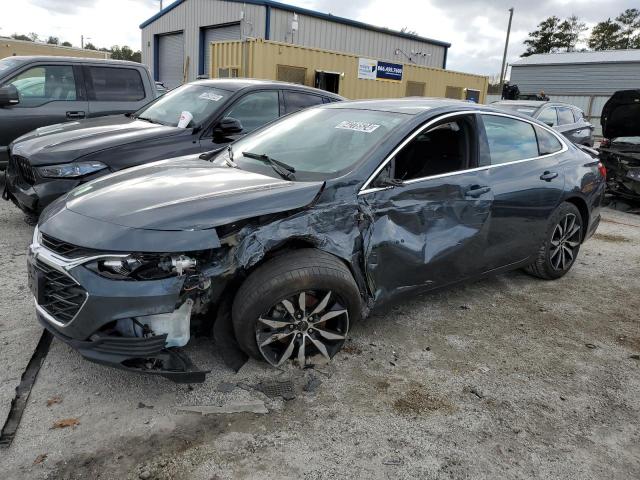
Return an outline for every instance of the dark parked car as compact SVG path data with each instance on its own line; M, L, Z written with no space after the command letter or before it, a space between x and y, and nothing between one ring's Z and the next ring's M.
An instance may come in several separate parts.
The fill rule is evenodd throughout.
M26 213L38 213L56 198L88 180L130 167L170 157L214 150L283 115L308 107L343 100L340 96L321 90L289 83L243 79L197 81L174 89L132 114L99 118L41 128L14 141L11 146L11 156L7 177L4 198L13 200Z
M0 59L0 169L4 169L8 160L8 146L16 138L39 127L76 120L135 111L158 96L158 91L147 67L138 63L118 60L44 56L25 57L15 56Z
M558 131L564 135L571 141L576 144L592 147L594 143L593 133L594 129L593 125L585 119L583 111L572 105L558 102L523 100L504 100L495 102L490 105L506 111L514 112L532 117L542 122Z
M166 160L113 174L79 187L50 206L42 215L28 255L31 288L37 304L37 317L43 326L89 359L114 366L192 381L203 378L177 349L188 341L190 328L217 317L215 327L233 333L243 352L276 366L295 358L300 366L313 362L316 355L329 359L340 350L352 325L373 310L408 293L415 293L518 268L545 279L562 278L574 264L582 243L597 229L604 189L603 166L544 124L487 107L451 100L406 99L336 103L302 111L265 127L231 145L210 162L196 156Z
M640 89L632 90L618 91L608 100L603 109L601 120L604 138L599 148L601 160L607 170L609 191L622 197L634 200L640 200Z

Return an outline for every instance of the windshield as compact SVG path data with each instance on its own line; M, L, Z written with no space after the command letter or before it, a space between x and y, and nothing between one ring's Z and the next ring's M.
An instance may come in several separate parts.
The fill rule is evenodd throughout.
M498 103L493 105L497 108L508 111L518 113L523 115L532 116L536 112L537 108L524 105L510 104L502 104Z
M179 87L167 93L148 106L137 112L136 117L169 126L178 126L182 112L189 112L193 118L187 123L186 127L194 127L202 125L224 102L233 93L228 91L208 86L191 84Z
M406 114L367 110L319 107L292 114L273 124L232 144L231 151L233 161L240 168L274 176L273 168L257 158L266 156L294 169L296 180L317 180L337 177L346 172L369 152L383 141L395 127L412 117ZM219 165L229 165L229 150L218 156L213 163ZM243 152L249 155L244 157Z
M0 60L0 75L5 72L20 64L22 62L20 61L10 57L6 57Z

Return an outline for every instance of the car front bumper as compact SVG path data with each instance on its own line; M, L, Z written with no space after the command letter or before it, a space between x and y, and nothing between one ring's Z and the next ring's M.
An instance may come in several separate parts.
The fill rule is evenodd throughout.
M59 197L67 193L74 188L82 183L80 179L46 179L38 180L36 184L30 185L22 180L16 172L9 166L6 171L5 190L4 198L10 200L26 213L33 214L38 214L47 206Z
M151 281L132 281L112 280L102 277L83 266L97 257L70 259L62 257L34 242L29 248L27 257L30 288L35 300L37 320L52 334L75 349L86 359L98 363L132 371L160 375L177 382L195 383L204 381L206 372L197 369L180 348L166 348L167 335L125 336L114 331L108 326L119 320L173 312L176 308L184 280L180 277ZM84 299L72 308L72 318L63 319L60 313L60 303L50 302L54 293L59 298L69 298L70 289L77 295L84 295ZM53 292L45 290L53 280L44 272L52 272L54 282L71 286Z

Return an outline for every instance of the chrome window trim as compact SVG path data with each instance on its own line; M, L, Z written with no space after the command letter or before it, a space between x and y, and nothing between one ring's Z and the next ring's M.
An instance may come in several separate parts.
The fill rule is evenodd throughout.
M487 115L504 117L523 122L550 132L560 143L562 147L559 151L549 154L492 165L481 166L463 170L413 179L402 182L401 186L415 183L427 180L441 178L479 171L541 159L557 155L568 151L569 147L560 134L551 128L523 118L515 117L506 113L483 111L459 111L442 115L430 121L409 136L387 156L368 178L358 193L358 196L390 189L396 187L373 187L369 188L369 184L373 181L380 172L397 154L401 150L418 135L435 123L447 118L455 116L470 115Z

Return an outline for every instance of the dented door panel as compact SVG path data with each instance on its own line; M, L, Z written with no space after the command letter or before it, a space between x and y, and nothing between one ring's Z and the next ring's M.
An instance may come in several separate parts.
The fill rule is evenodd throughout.
M491 190L486 188L488 171L481 170L425 180L363 195L360 200L371 213L372 219L371 226L365 234L365 263L367 278L375 300L385 302L395 291L424 290L444 285L483 272L485 264L484 254L493 198Z

